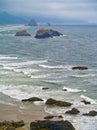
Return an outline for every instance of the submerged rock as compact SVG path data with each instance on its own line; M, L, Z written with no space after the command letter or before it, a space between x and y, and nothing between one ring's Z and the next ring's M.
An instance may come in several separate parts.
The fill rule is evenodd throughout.
M30 36L32 35L28 33L27 30L20 30L22 31L18 31L15 36Z
M51 98L47 100L46 103L48 105L55 105L63 107L71 106L73 104L65 101L56 100Z
M29 101L29 102L40 101L44 101L40 98L36 97L32 97L30 98L21 100L24 102Z
M54 121L44 120L46 121L41 121L31 122L30 125L30 130L75 130L74 126L68 121L67 120L65 121L61 120L63 121Z
M63 35L63 34L57 31L50 29L39 29L36 33L35 38L39 39L46 38L50 38L51 37Z
M76 66L71 68L73 69L71 70L87 70L89 68L85 66Z
M77 114L81 112L77 109L75 108L74 108L71 109L73 110L66 111L66 114Z
M93 111L95 110L91 111L88 113L82 114L85 116L97 116L97 111Z

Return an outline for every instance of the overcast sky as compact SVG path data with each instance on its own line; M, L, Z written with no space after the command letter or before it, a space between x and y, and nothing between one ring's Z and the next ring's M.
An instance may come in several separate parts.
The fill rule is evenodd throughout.
M3 11L7 11L14 14L22 14L35 16L36 15L49 16L53 16L59 18L73 18L82 20L87 21L90 23L97 23L97 0L0 0L0 10Z

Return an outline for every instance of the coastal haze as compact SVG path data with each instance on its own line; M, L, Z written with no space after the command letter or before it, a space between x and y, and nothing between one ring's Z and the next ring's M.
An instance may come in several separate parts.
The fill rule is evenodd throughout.
M32 113L37 115L37 121L39 116L43 115L43 111L53 115L62 115L64 120L69 120L74 126L76 130L97 130L97 116L91 117L87 116L83 116L83 114L93 110L97 111L97 46L97 8L97 4L96 0L72 0L54 0L35 0L37 1L31 0L13 0L1 0L0 3L0 101L1 105L0 110L0 121L8 119L11 115L6 115L3 113L7 113L7 109L11 114L11 110L17 113L19 110L19 119L24 119L30 122L33 117ZM56 30L62 34L58 37L49 38L43 39L39 39L35 38L36 33L40 28ZM73 104L71 107L60 107L56 106L52 107L48 107L45 103L48 98L58 99L57 100L67 101ZM38 97L44 100L42 101L31 103L24 103L20 100L29 98L31 97ZM81 112L77 115L71 115L65 114L66 111L71 109L75 107ZM26 30L32 36L15 36L17 31ZM71 68L75 66L85 66L89 69L83 70L74 70ZM11 109L8 105L3 111L3 105L5 104L12 106ZM90 103L86 105L82 102L80 102L84 100ZM31 26L28 26L30 21ZM34 25L31 24L34 23Z
M95 0L60 0L40 0L35 0L37 1L31 0L27 0L29 1L23 0L4 0L0 0L0 12L7 12L12 15L18 16L18 17L26 19L27 18L34 18L39 22L50 22L54 24L64 24L68 25L73 24L73 25L80 24L97 24L97 16L96 18L97 12L97 1ZM13 19L12 20L13 22Z

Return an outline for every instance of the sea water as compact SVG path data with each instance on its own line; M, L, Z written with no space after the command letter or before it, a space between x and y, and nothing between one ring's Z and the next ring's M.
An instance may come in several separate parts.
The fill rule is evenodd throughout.
M60 100L64 100L73 103L72 107L67 108L61 107L54 107L48 108L50 107L45 106L44 110L52 114L58 115L63 115L64 119L71 121L77 130L97 130L97 117L92 117L82 116L82 114L93 110L97 111L97 26L59 26L41 27L42 28L51 28L60 32L64 35L60 37L49 38L45 39L35 39L34 37L36 32L40 27L32 27L21 25L8 25L6 26L0 26L0 102L14 105L23 99L28 98L35 96L44 99L44 102L35 103L39 105L46 103L45 102L48 98L52 98ZM15 34L18 30L26 29L31 35L30 37L16 37ZM75 107L80 110L80 114L76 116L66 115L65 112L69 109L73 109L71 108ZM86 70L72 70L72 66L79 66L86 66L90 69ZM84 99L92 104L86 105L81 102ZM41 89L48 86L49 90L43 90ZM63 91L65 89L68 91Z

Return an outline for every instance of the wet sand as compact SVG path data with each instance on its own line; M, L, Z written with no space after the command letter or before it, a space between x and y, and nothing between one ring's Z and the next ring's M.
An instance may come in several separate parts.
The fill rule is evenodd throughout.
M44 110L44 106L38 106L31 104L33 105L29 107L25 106L27 107L21 107L18 105L14 106L12 105L8 105L0 103L0 121L4 121L5 120L10 121L14 120L15 121L23 120L24 122L29 123L32 121L39 120L43 120L46 115L48 115Z

